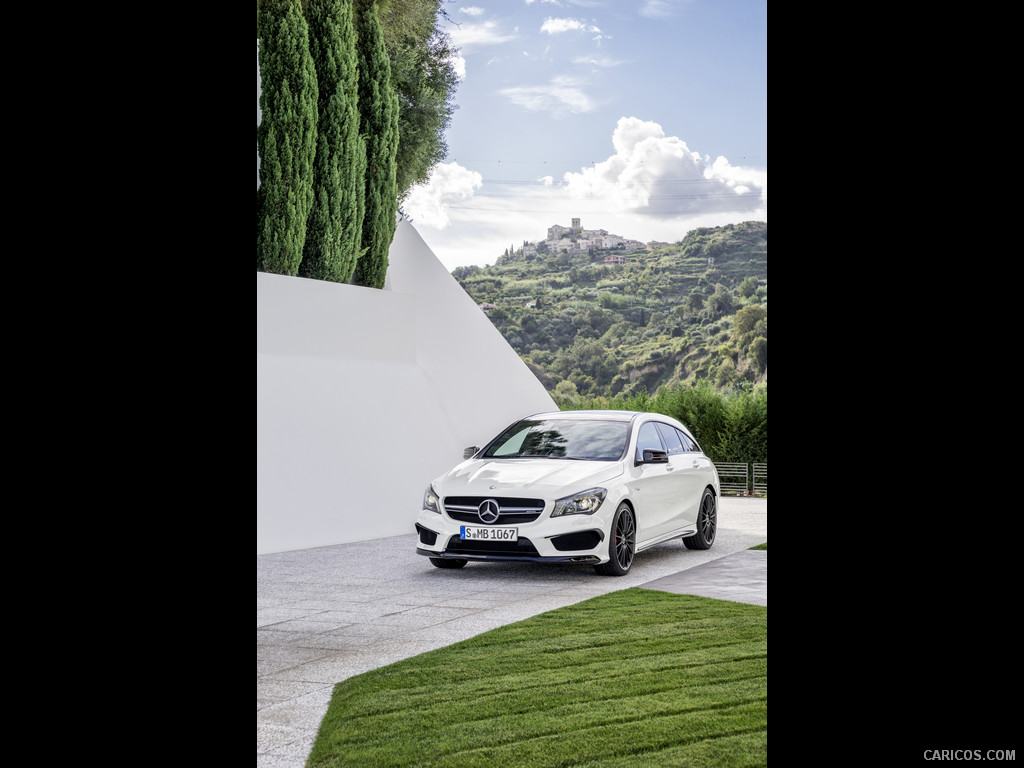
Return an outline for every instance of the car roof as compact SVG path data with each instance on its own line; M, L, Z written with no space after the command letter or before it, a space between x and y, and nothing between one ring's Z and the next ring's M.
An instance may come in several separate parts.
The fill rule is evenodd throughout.
M535 414L527 418L534 419L548 419L581 420L595 419L615 421L631 421L640 412L632 411L610 410L573 410L571 411L560 411Z
M661 413L651 412L612 410L573 410L539 413L525 418L534 419L585 420L597 420L623 422L630 422L639 417L645 420L655 420L674 425L680 426L689 433L688 429L675 418Z

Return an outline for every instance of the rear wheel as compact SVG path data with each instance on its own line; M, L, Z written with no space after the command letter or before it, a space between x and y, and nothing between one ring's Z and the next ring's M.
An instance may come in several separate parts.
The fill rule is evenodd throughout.
M436 567L444 569L456 569L464 567L468 561L464 559L450 558L429 558L430 562Z
M711 489L707 487L702 498L697 519L697 534L682 539L687 548L697 550L706 550L710 548L715 540L717 529L717 500Z
M636 526L633 511L627 503L623 502L616 511L611 528L611 534L609 538L609 561L595 566L595 571L601 575L616 576L624 576L629 572L634 558L636 546Z

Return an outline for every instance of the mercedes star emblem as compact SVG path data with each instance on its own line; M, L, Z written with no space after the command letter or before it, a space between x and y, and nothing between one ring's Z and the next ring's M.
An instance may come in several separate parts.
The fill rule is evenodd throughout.
M497 501L493 499L487 499L480 504L478 508L478 515L481 521L487 524L492 524L497 521L500 511L500 507Z

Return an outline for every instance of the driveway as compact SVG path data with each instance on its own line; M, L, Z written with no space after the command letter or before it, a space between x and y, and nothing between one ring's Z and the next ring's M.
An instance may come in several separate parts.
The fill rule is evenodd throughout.
M630 574L620 578L596 576L591 566L473 563L460 570L440 570L415 553L416 534L257 557L257 768L303 768L336 683L354 675L471 637L485 631L617 590L638 586L766 604L766 557L751 557L746 550L767 540L767 499L722 497L719 507L719 528L715 544L709 551L690 551L677 539L638 554Z

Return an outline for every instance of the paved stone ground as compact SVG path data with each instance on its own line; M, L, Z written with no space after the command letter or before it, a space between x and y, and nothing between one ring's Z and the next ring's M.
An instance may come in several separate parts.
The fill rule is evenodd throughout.
M645 588L684 594L692 594L745 603L767 606L767 551L748 551L735 553L652 581L641 586Z
M767 499L724 497L720 503L718 536L711 551L688 551L678 539L639 554L629 575L619 578L597 576L591 566L473 563L460 570L439 570L415 552L416 534L257 557L257 768L303 768L336 682L362 672L466 639L482 632L610 592L637 586L767 605L766 553L746 550L767 540Z

